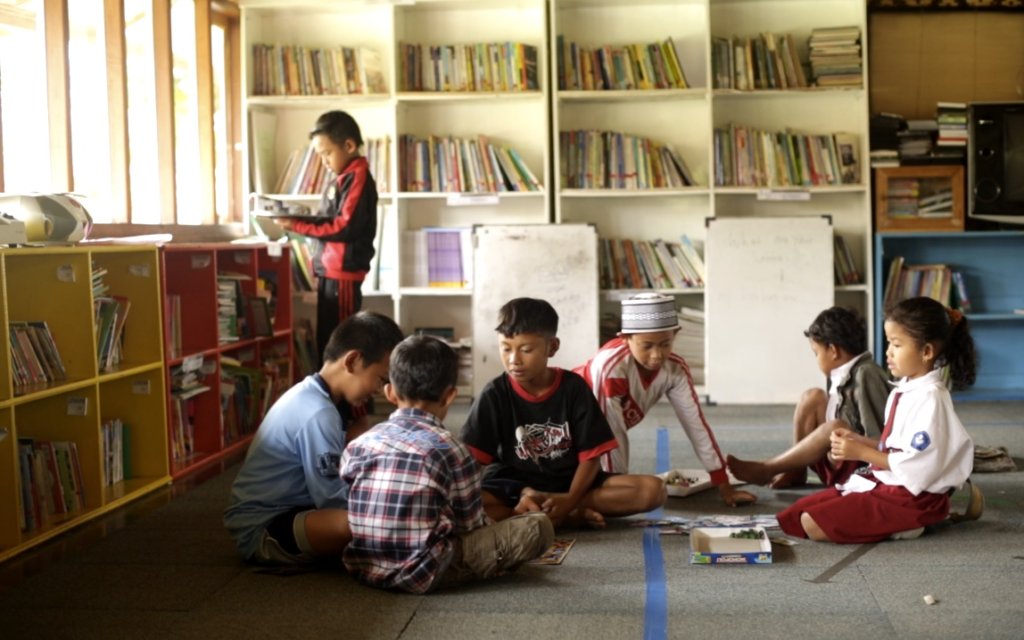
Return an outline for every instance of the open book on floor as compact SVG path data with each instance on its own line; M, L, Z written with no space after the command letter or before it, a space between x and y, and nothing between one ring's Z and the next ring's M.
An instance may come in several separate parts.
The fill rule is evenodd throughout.
M675 469L678 473L678 480L671 475L666 485L669 497L683 497L712 488L710 473L703 469ZM730 484L737 485L745 483L736 478L732 474L728 473Z

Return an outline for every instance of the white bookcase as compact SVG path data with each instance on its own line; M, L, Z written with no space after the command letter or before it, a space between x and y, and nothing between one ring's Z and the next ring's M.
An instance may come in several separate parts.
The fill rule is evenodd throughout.
M249 153L269 148L270 185L284 169L290 152L308 142L308 131L319 114L330 109L345 109L358 121L365 139L386 137L390 141L387 177L374 176L389 187L380 191L380 209L385 235L378 247L390 273L375 291L369 282L364 284L364 307L390 313L407 333L419 327L452 327L457 337L471 336L471 288L415 287L402 260L408 259L407 232L432 227L468 227L483 223L549 223L548 173L550 168L547 67L547 14L544 0L423 0L407 3L336 2L325 0L241 0L246 111L250 116L275 125L247 131ZM400 192L401 170L398 141L403 134L424 138L433 135L475 139L480 135L516 151L541 184L540 191L488 193ZM539 89L531 91L445 92L404 91L400 79L400 44L461 45L510 42L536 46ZM388 91L386 95L254 96L253 43L315 47L363 47L375 50L382 60ZM320 195L298 196L267 194L315 207ZM255 175L255 158L250 156L250 180ZM262 144L253 135L274 137ZM245 187L252 193L258 189L254 181Z
M249 153L271 148L270 172L275 179L293 149L307 141L309 127L323 110L346 109L358 120L365 138L389 138L388 190L381 193L381 212L387 223L380 246L393 278L375 292L364 286L364 307L391 312L407 332L423 326L452 326L457 336L471 335L471 289L415 287L402 276L405 232L436 226L461 227L492 223L593 223L602 237L676 241L685 233L703 253L706 218L720 216L831 216L835 231L846 239L864 282L836 287L835 300L872 317L871 203L868 165L867 20L864 0L422 0L390 3L317 0L241 0L247 114L274 121L273 129L258 131L267 141L247 139ZM812 28L854 26L860 28L865 81L861 87L739 91L713 88L713 37L756 36L764 32L791 34L801 57L806 63ZM859 136L859 179L853 184L792 188L715 186L714 129L732 123L776 131L790 129L814 134L851 133ZM473 137L481 134L517 150L542 185L541 191L492 194L401 193L398 141L404 134ZM669 145L683 158L697 184L685 187L636 190L562 188L559 132L585 129L624 132ZM538 47L539 90L511 92L407 92L399 85L399 44L453 45L514 41ZM367 47L377 51L384 65L386 96L253 97L252 43L322 47ZM558 36L586 47L660 43L671 37L688 84L685 89L559 91L557 83ZM703 308L704 289L668 289L681 305ZM601 297L605 312L615 313L627 290L606 290ZM319 196L299 198L314 206Z
M708 0L676 1L648 0L551 0L549 49L557 53L559 37L587 48L661 42L671 37L688 82L688 89L618 90L558 90L557 54L551 54L553 92L553 166L556 173L565 160L559 156L558 132L582 129L613 130L655 139L676 149L688 165L698 185L675 189L619 190L565 188L556 175L552 180L555 222L594 222L602 238L676 241L685 233L703 254L706 218L720 216L755 216L830 215L835 229L849 244L864 282L836 287L836 303L855 307L867 318L871 317L871 201L867 162L869 117L866 58L862 88L733 91L713 88L712 38L756 36L764 32L791 34L805 63L811 29L824 27L859 26L862 52L866 53L866 9L863 0ZM792 188L715 186L715 157L713 129L731 123L779 131L790 129L815 134L846 132L858 135L860 175L856 184ZM681 305L702 308L704 289L666 289ZM603 294L603 310L611 314L632 290L610 289Z

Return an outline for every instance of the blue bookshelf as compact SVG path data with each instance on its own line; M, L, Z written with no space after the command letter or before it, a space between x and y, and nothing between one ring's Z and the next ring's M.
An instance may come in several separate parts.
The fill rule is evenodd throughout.
M876 359L883 364L886 345L883 328L884 308L883 297L891 263L896 256L903 256L905 265L944 264L963 274L973 312L967 314L980 362L976 384L970 389L953 395L958 400L991 400L1024 399L1024 315L1015 314L1013 310L1024 308L1024 232L896 232L875 234L874 342Z

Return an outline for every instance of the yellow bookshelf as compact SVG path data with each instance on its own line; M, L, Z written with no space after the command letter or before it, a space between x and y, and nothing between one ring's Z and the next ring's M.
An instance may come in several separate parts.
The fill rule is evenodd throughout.
M166 409L162 340L158 329L161 316L159 260L156 246L90 246L0 249L0 317L3 327L0 343L0 561L6 560L55 536L169 483L166 431ZM28 384L19 382L13 372L15 352L23 348L11 340L11 322L43 322L48 329L67 374ZM102 269L108 295L121 297L128 305L119 363L103 370L99 365L92 273ZM116 418L128 425L123 442L124 479L108 485L101 424ZM47 467L49 459L58 464L58 455L48 456L48 449L71 449L72 442L77 461L67 465L77 489L78 505L73 504L59 479L60 466ZM45 358L44 346L38 346L37 357Z

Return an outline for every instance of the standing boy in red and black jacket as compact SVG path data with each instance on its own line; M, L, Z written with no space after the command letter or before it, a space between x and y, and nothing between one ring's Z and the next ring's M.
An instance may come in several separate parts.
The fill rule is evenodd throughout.
M323 164L337 177L325 187L317 218L309 221L292 218L276 220L284 229L317 239L312 268L318 277L317 306L317 347L320 358L334 328L342 321L360 310L362 301L361 286L375 251L373 245L377 223L377 189L366 159L359 154L363 143L360 128L352 116L343 111L335 110L321 114L309 135ZM358 409L354 417L361 417Z

